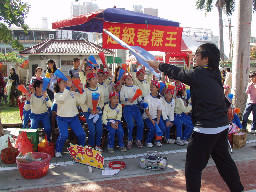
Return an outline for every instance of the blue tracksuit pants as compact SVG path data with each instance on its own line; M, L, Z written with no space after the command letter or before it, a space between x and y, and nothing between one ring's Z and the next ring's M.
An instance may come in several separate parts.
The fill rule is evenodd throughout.
M176 114L174 115L174 119L173 123L176 127L176 136L181 138L182 136L182 119L179 117L182 115Z
M121 123L121 121L118 125L118 129L116 129L112 128L111 123L108 123L108 125L106 127L108 131L108 146L109 148L113 148L114 146L114 142L115 134L117 134L119 145L119 147L124 147L123 139L124 135L124 133Z
M41 120L42 123L47 136L47 140L50 141L51 135L51 126L49 118L49 114L47 111L46 113L41 114L37 114L31 113L30 115L31 123L31 127L32 129L36 129L38 128L38 124Z
M145 118L145 121L149 130L147 136L146 142L149 143L151 143L156 134L156 126L152 124L152 123L148 117L146 120ZM166 127L162 119L161 117L158 125L161 130L163 133L164 135L166 131ZM157 121L157 119L152 119L155 121Z
M56 118L59 130L59 135L56 144L56 150L57 152L61 152L63 148L65 142L68 137L68 128L70 125L70 127L74 132L78 139L79 146L80 145L85 146L85 143L86 135L82 127L78 118L78 116L70 117L61 117L57 116L57 118Z
M165 139L170 139L170 132L171 126L167 127L166 124L167 120L164 120L164 125L166 126ZM172 123L173 123L173 122L172 121Z
M28 128L28 123L30 118L31 110L31 109L27 111L26 112L23 108L23 118L24 116L22 124L23 128Z
M193 131L193 126L192 122L191 117L190 117L187 115L183 113L181 114L175 114L174 122L172 122L176 125L177 137L181 137L181 139L185 140L189 138ZM185 127L184 133L182 135L182 125L186 126Z
M191 117L187 115L184 113L181 114L182 118L182 120L184 127L185 125L185 131L184 129L183 135L181 139L184 140L188 140L186 139L190 138L191 135L193 131L193 126Z
M90 114L89 112L85 112L84 115L86 119L87 125L88 123L89 133L89 146L94 147L95 145L95 137L96 139L96 146L100 146L101 142L102 134L103 134L102 119L102 114L99 114L99 118L95 124L93 121L93 119L89 119Z
M124 117L128 125L128 140L131 141L133 140L132 136L134 125L133 119L134 119L136 123L137 129L136 139L138 140L142 140L143 136L144 123L142 117L139 106L135 105L125 105L124 109L123 107Z

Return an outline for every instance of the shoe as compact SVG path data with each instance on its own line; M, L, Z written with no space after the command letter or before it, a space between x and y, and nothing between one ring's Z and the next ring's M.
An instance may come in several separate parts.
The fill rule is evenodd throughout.
M166 143L167 142L169 144L174 144L175 143L175 139L167 139Z
M127 148L128 150L131 149L132 145L132 141L128 141Z
M162 147L162 143L160 142L156 142L156 146L158 147Z
M95 149L96 150L103 152L101 151L103 151L100 146L96 146Z
M175 143L176 144L182 146L184 146L185 145L183 141L184 140L178 139L177 139Z
M110 154L114 153L114 149L110 147L107 147L107 149L108 153L112 153Z
M152 148L153 146L153 144L151 143L146 143L146 145L148 148Z
M190 142L186 140L182 140L185 145L186 145Z
M143 146L144 145L140 142L142 141L136 140L136 143L137 147L142 148Z
M120 151L123 152L127 152L127 149L124 147L120 147Z
M256 132L256 130L251 130L250 132L251 134L255 134Z
M55 157L58 158L62 157L62 156L61 152L59 152L55 151Z

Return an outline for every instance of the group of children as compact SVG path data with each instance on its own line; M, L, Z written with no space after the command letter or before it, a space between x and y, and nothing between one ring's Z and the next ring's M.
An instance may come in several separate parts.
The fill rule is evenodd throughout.
M162 141L161 137L157 137L157 132L161 132L167 143L175 143L179 145L185 145L192 132L193 128L192 122L189 114L191 111L191 104L184 84L178 83L176 85L167 85L152 79L154 75L150 74L145 79L145 72L142 68L135 73L123 75L120 81L113 83L111 71L107 68L104 71L98 68L87 67L83 73L84 63L79 67L79 75L81 82L82 93L77 92L77 89L72 82L72 77L68 77L67 82L57 77L57 81L54 85L54 100L52 102L43 88L43 84L40 78L33 78L30 94L26 94L26 101L24 106L24 127L27 126L28 119L25 115L30 114L31 128L36 128L41 120L49 141L51 136L50 111L50 107L57 109L57 116L56 120L59 128L59 135L56 144L56 149L55 156L60 157L65 142L68 136L68 127L70 127L78 138L78 145L85 146L86 136L78 117L78 107L82 109L89 130L88 145L100 150L101 140L103 132L103 126L105 126L108 132L108 145L107 149L109 153L114 153L114 139L116 134L118 138L120 150L124 152L132 147L133 143L133 130L136 122L136 138L135 142L138 147L143 147L142 143L144 132L144 124L149 129L146 138L146 147L153 147L153 140L158 147L162 146ZM121 122L125 120L127 124L128 136L128 143L126 148L123 141L124 133ZM177 137L175 140L170 138L170 130L175 124ZM141 96L135 98L134 96L139 88L142 92ZM183 133L183 126L185 129Z

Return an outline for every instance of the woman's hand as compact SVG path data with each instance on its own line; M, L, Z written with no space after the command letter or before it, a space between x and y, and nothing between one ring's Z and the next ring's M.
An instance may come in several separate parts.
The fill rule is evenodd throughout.
M147 61L150 67L152 67L156 72L160 72L159 69L159 63L160 62L156 61L150 60L152 61Z

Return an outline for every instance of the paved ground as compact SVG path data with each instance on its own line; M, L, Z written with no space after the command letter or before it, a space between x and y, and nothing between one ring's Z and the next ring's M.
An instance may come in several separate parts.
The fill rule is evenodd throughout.
M88 167L83 165L72 162L67 151L62 158L52 158L48 174L44 177L39 179L31 180L24 179L20 174L15 164L11 165L7 165L0 163L0 191L27 191L32 192L63 191L61 192L70 191L142 191L185 191L185 183L184 170L186 150L186 146L183 147L172 144L164 144L163 147L150 149L151 150L156 150L164 156L168 157L168 166L166 170L162 171L151 171L139 168L139 163L140 159L148 150L148 148L139 149L135 147L131 150L125 153L117 151L113 154L103 153L106 166L110 161L118 159L126 163L127 167L116 175L112 176L103 176L101 170L94 168L92 173L88 173ZM248 134L247 140L247 144L243 149L235 150L232 156L238 167L242 181L246 191L256 191L256 180L255 175L256 169L255 165L256 161L256 135ZM210 159L206 168L203 172L202 181L202 191L229 191L226 185L220 177L212 159Z
M168 168L164 171L152 171L141 169L139 166L140 157L149 149L145 148L140 149L134 148L126 153L122 153L118 151L113 155L104 152L103 155L105 158L105 165L107 165L111 160L120 159L126 163L127 167L114 176L103 176L101 171L93 167L93 173L88 173L88 168L84 165L73 163L68 154L65 154L63 158L53 158L47 176L34 180L27 180L22 177L16 167L16 165L8 165L0 164L0 191L85 191L185 191L184 165L185 161L186 147L182 147L175 145L166 144L160 148L153 148L153 150L158 150L160 153L168 158ZM256 151L256 136L248 133L248 144L243 149L235 150L232 156L235 160L238 166L241 177L246 191L256 189L256 182L255 175L256 167L254 166L256 162L255 149ZM204 170L202 180L202 191L228 191L228 189L218 173L213 161L210 160L206 169Z

